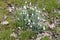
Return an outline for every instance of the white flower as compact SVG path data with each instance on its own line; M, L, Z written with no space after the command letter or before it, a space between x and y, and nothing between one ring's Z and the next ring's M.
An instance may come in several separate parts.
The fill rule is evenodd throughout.
M29 26L32 28L32 25Z
M20 29L21 29L21 27L17 27Z
M34 15L32 12L32 17Z
M25 19L24 19L25 21L27 20Z
M17 20L20 20L18 17Z
M45 30L45 27L43 27L43 30Z
M34 8L30 7L30 9L34 10Z
M14 9L14 6L12 6L12 9Z
M40 17L37 18L40 19Z
M37 8L35 5L35 10Z
M31 1L30 4L31 6Z
M30 25L30 23L27 24Z
M27 1L24 2L27 3Z
M27 18L29 15L30 14L27 14Z
M24 9L26 9L26 6L24 6Z
M32 23L35 24L35 22Z
M45 10L45 8L42 9Z
M41 13L41 11L37 11L40 13Z
M10 22L6 21L1 22L2 25L6 25Z
M29 20L28 18L28 22L31 22L30 18Z

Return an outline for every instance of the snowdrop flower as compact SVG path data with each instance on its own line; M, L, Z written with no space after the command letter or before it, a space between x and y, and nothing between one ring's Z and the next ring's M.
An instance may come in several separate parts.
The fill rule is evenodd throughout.
M34 15L32 12L32 17Z
M41 13L41 11L37 11L40 13Z
M30 7L30 9L34 10L34 8Z
M26 12L25 13L26 15Z
M37 18L40 19L40 17Z
M27 3L27 1L24 2Z
M29 20L28 18L28 22L31 22L30 18Z
M57 12L60 14L60 11Z
M32 28L32 25L29 26Z
M24 19L25 21L27 20L25 19Z
M57 12L55 9L54 12Z
M45 10L45 8L42 9Z
M17 20L20 20L18 17Z
M30 4L31 6L31 1Z
M14 6L12 6L12 9L14 9Z
M26 6L24 6L24 9L26 9Z
M38 12L38 10L35 11Z
M35 24L35 22L32 23Z
M45 27L43 27L43 30L45 30Z
M35 5L35 10L37 8Z
M30 25L30 23L27 24Z
M27 18L29 15L30 14L27 14Z
M24 11L23 14L25 14Z
M17 27L20 29L21 29L21 27Z

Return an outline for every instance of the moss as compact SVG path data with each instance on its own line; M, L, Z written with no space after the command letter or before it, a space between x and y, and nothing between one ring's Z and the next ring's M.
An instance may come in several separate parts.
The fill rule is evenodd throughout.
M19 40L28 40L32 38L33 37L35 37L35 34L31 31L22 31L20 37L21 39Z
M50 40L49 37L45 36L45 37L40 40Z

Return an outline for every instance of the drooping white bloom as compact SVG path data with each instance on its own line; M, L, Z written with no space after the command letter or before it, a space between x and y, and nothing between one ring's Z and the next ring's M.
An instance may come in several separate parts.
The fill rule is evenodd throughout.
M28 18L28 22L31 22L30 18L29 20Z
M20 20L18 17L17 20Z
M45 8L42 9L45 10Z
M27 24L30 25L30 23Z
M34 10L33 6L32 8L31 6L30 9Z
M32 12L32 17L34 15Z
M24 2L27 3L27 1Z
M24 6L24 9L26 9L26 6Z
M29 26L32 28L32 25Z
M21 27L17 27L20 29L21 29Z
M27 18L29 15L30 14L27 14Z
M35 22L32 23L35 24Z
M25 21L27 20L25 19L24 19Z
M35 10L37 8L35 5Z
M40 13L41 13L41 11L37 11Z
M16 7L12 6L12 10L13 9Z
M30 4L31 6L31 1Z
M40 19L40 17L37 18Z
M45 30L45 27L43 27L43 30Z

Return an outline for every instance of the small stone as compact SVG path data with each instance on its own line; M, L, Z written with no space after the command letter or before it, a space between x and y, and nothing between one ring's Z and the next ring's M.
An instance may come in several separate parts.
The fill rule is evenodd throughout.
M9 36L17 38L17 34L15 34L14 32Z
M12 8L10 7L8 8L9 12L12 12Z
M4 21L0 23L3 25L6 25L10 23L8 21Z

